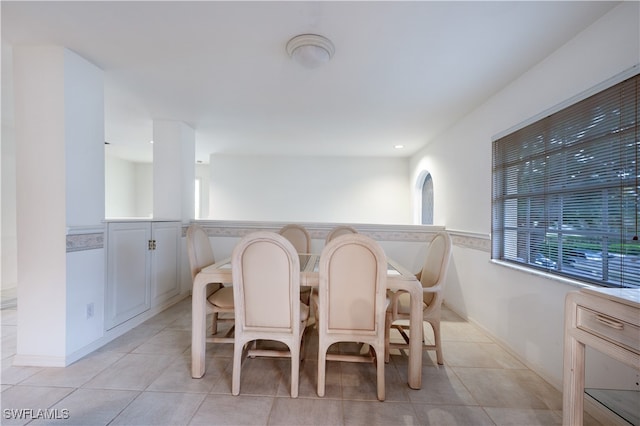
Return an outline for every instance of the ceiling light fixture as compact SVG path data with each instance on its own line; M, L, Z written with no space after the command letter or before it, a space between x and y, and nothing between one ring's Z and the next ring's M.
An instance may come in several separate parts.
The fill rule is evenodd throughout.
M333 43L325 37L315 34L303 34L292 38L287 42L286 49L291 58L295 61L307 68L315 68L328 62L334 54L335 50Z

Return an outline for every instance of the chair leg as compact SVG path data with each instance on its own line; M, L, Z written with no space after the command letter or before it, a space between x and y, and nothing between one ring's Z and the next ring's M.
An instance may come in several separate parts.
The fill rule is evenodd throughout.
M237 396L240 392L241 366L244 349L244 344L240 344L237 340L234 345L234 356L233 360L232 381L232 394Z
M393 322L391 317L392 317L391 313L387 313L385 317L385 339L384 341L385 345L385 349L384 358L386 364L390 361L390 331L392 322Z
M218 334L217 333L218 317L218 313L216 312L215 311L212 315L212 335Z
M440 366L444 364L443 357L441 341L440 326L440 321L435 319L428 321L433 329L434 336L434 340L436 351L437 362Z
M375 349L376 353L377 383L377 391L378 401L385 401L385 361L383 356L378 352L384 351L384 348L379 347Z
M323 348L320 344L318 355L318 374L317 393L319 397L324 397L325 392L326 358L326 354L327 348Z
M298 398L299 382L300 354L300 347L296 347L294 343L290 349L291 359L290 357L291 365L291 398Z

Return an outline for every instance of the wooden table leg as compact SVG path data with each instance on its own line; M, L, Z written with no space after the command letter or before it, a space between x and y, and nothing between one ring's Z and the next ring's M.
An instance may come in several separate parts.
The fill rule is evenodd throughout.
M192 296L192 345L191 349L192 355L192 378L201 378L205 373L206 337L206 291L207 283L199 280L197 275L193 285Z

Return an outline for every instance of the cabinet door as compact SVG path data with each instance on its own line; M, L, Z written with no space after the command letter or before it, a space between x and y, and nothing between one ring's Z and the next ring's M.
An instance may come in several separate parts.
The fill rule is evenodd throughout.
M152 254L151 291L152 299L152 306L156 306L178 294L180 290L179 273L179 262L181 253L180 248L182 229L181 222L154 222L152 225L152 238L154 242Z
M144 312L150 308L150 271L151 257L148 243L151 239L151 227L148 222L132 223L108 223L107 248L107 281L105 311L105 326L107 330L112 328L137 315Z

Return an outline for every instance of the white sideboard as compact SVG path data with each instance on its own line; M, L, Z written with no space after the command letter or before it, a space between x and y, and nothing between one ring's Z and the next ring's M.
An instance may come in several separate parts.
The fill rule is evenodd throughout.
M589 346L631 367L640 370L640 289L587 288L569 293L566 298L565 307L564 375L563 392L563 422L565 426L582 425L583 419L585 375L585 346Z
M111 222L107 223L106 245L107 267L105 309L105 330L109 330L164 302L180 292L179 268L181 231L181 221L132 221L130 222Z

